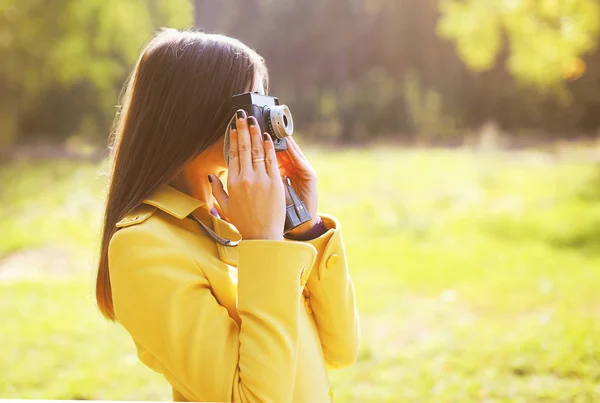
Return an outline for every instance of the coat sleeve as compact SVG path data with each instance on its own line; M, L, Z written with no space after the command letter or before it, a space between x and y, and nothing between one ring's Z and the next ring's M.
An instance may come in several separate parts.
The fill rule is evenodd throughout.
M310 303L317 326L326 363L329 368L337 368L349 366L355 362L357 357L360 337L359 322L355 302L355 296L353 284L348 271L348 267L340 224L333 216L320 215L328 231L320 237L304 242L313 245L317 251L317 257L307 283Z
M117 232L111 241L109 249L109 264L116 318L131 335L135 342L149 352L169 382L190 400L198 401L257 402L291 402L298 351L298 325L303 285L301 281L303 268L311 269L317 253L311 245L291 244L284 241L242 241L239 246L238 311L241 321L240 327L213 296L209 283L201 268L181 247L154 234L139 229L135 226Z

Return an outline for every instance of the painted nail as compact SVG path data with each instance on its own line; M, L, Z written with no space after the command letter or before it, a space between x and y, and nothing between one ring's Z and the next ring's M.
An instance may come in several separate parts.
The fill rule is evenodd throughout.
M211 184L212 182L213 181L211 176L209 174L208 176L208 180Z
M266 132L264 133L263 134L264 141L270 141L270 137Z
M237 126L236 128L236 120L234 119L232 119L230 125L230 130L236 130Z
M236 113L237 118L240 119L246 118L246 113L245 111L240 109Z
M253 126L257 125L257 121L256 121L255 117L251 116L249 117L248 118L248 124L249 126Z

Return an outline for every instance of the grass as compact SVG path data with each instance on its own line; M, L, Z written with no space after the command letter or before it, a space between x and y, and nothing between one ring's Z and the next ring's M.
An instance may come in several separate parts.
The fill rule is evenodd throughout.
M409 150L376 149L368 151L308 152L320 176L321 209L340 218L361 316L363 341L358 362L353 367L330 374L337 402L600 402L600 195L597 165L572 153L548 154L535 151L481 154L463 150ZM0 168L4 185L0 192L0 308L3 334L0 346L0 398L151 400L170 400L170 390L161 377L138 363L132 343L122 328L105 322L95 310L93 298L94 263L105 183L106 165L87 165L80 162L16 163Z

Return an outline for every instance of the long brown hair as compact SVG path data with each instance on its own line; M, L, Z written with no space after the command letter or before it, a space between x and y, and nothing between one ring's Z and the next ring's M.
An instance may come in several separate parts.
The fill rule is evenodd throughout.
M253 87L255 77L261 77L266 89L268 78L263 59L254 51L237 40L221 35L170 29L164 29L153 38L143 51L124 89L120 111L117 115L111 140L112 162L104 219L96 285L96 298L99 309L106 318L115 320L108 264L108 248L110 240L116 230L115 224L137 206L159 186L170 181L178 175L184 165L221 138L231 114L229 102L232 96Z

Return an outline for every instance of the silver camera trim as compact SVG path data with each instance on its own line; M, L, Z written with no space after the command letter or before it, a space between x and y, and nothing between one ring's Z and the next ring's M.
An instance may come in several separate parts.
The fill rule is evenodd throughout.
M275 106L269 106L269 118L273 133L280 139L293 135L294 129L294 125L292 115L290 110L287 105L277 105ZM285 124L285 120L287 120L288 124Z

